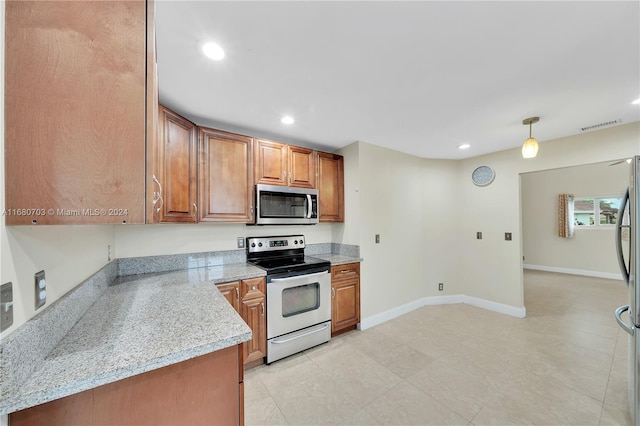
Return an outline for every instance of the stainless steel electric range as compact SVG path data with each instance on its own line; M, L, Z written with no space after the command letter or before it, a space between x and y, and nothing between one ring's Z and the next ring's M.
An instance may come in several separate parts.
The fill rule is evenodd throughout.
M330 340L331 336L331 273L330 262L304 255L305 239L303 235L269 237L250 237L246 239L247 262L266 270L267 328L267 364Z

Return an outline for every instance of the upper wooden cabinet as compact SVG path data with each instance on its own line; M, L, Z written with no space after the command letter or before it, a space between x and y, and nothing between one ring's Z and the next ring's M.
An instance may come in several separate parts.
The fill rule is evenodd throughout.
M317 153L311 149L288 145L288 169L287 173L288 181L288 185L293 187L312 188L316 188L316 163Z
M154 190L154 208L158 214L158 222L197 222L197 144L196 125L160 105L159 110L159 126L156 155L157 164L152 178L156 186Z
M200 154L199 169L199 221L253 222L254 217L252 195L253 197L252 156L253 138L212 129L200 128L199 133Z
M255 184L265 184L309 188L316 188L316 154L314 150L261 139L255 139L255 172Z
M148 43L147 20L153 21L153 5L144 1L112 2L83 2L81 7L75 2L6 1L5 56L5 192L6 224L104 224L145 222L145 130L147 119L153 111L145 107L146 87L156 84L152 70L147 78L147 50L156 48Z
M339 155L321 152L318 152L318 190L320 222L344 222L344 158Z

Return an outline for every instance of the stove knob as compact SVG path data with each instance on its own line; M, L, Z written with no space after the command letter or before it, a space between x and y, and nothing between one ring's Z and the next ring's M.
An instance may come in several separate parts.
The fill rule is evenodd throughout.
M251 243L251 246L252 248L256 246L256 244L255 243Z
M257 245L260 247L264 246L263 245L261 242Z
M298 244L298 240L294 240L294 244Z

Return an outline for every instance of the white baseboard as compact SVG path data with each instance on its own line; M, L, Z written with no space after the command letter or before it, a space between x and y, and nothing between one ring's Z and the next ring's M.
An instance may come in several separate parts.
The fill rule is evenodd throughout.
M555 267L542 265L523 264L523 268L526 269L560 273L593 277L609 279L616 280L623 280L621 273L611 273L595 271L583 270L576 269Z
M496 302L488 300L470 296L464 296L464 303L484 309L507 315L520 318L526 318L526 307L517 307Z
M484 309L511 316L522 318L526 317L526 308L522 307L521 308L474 297L463 295L451 295L447 296L442 296L426 297L362 319L358 325L358 329L363 330L373 327L408 313L424 306L430 306L450 304L465 303Z

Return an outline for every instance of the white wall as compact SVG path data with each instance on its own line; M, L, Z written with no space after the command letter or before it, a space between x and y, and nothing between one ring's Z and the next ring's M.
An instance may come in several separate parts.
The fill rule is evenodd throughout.
M361 313L363 318L375 315L430 295L443 294L437 291L437 283L449 280L451 269L447 263L453 254L455 223L449 212L454 211L456 163L449 161L427 160L361 142L357 142L342 151L347 162L357 162L360 166L354 179L359 182L357 194L352 193L349 211L358 208L360 215L347 214L343 234L353 236L359 235L360 254L365 259L361 267ZM455 285L452 281L446 290L455 293ZM375 243L375 234L380 234L380 244ZM349 192L354 191L352 185L347 185Z
M459 221L458 254L465 268L459 268L457 279L464 294L518 307L523 307L522 262L522 236L520 220L520 174L530 172L598 162L628 157L640 153L640 122L623 125L541 143L538 155L535 159L522 159L519 148L464 160L460 164L458 195L464 204L462 211L470 211L478 214ZM471 183L470 176L475 167L483 164L490 165L497 171L495 181L487 187L482 188L476 187ZM512 242L504 241L504 232L513 232ZM476 231L483 231L484 237L482 241L476 240Z
M569 193L578 196L622 196L629 182L630 165L625 162L610 167L611 162L600 163L522 174L522 181L523 254L525 264L553 270L571 270L576 273L615 277L620 276L615 249L615 228L576 228L574 239L558 238L558 194Z
M197 224L171 224L115 226L116 257L121 258L144 256L201 252L237 249L236 237L304 234L307 244L326 243L332 242L332 225L325 223L307 226L248 226L244 224L235 224L223 223L219 224L207 223Z

